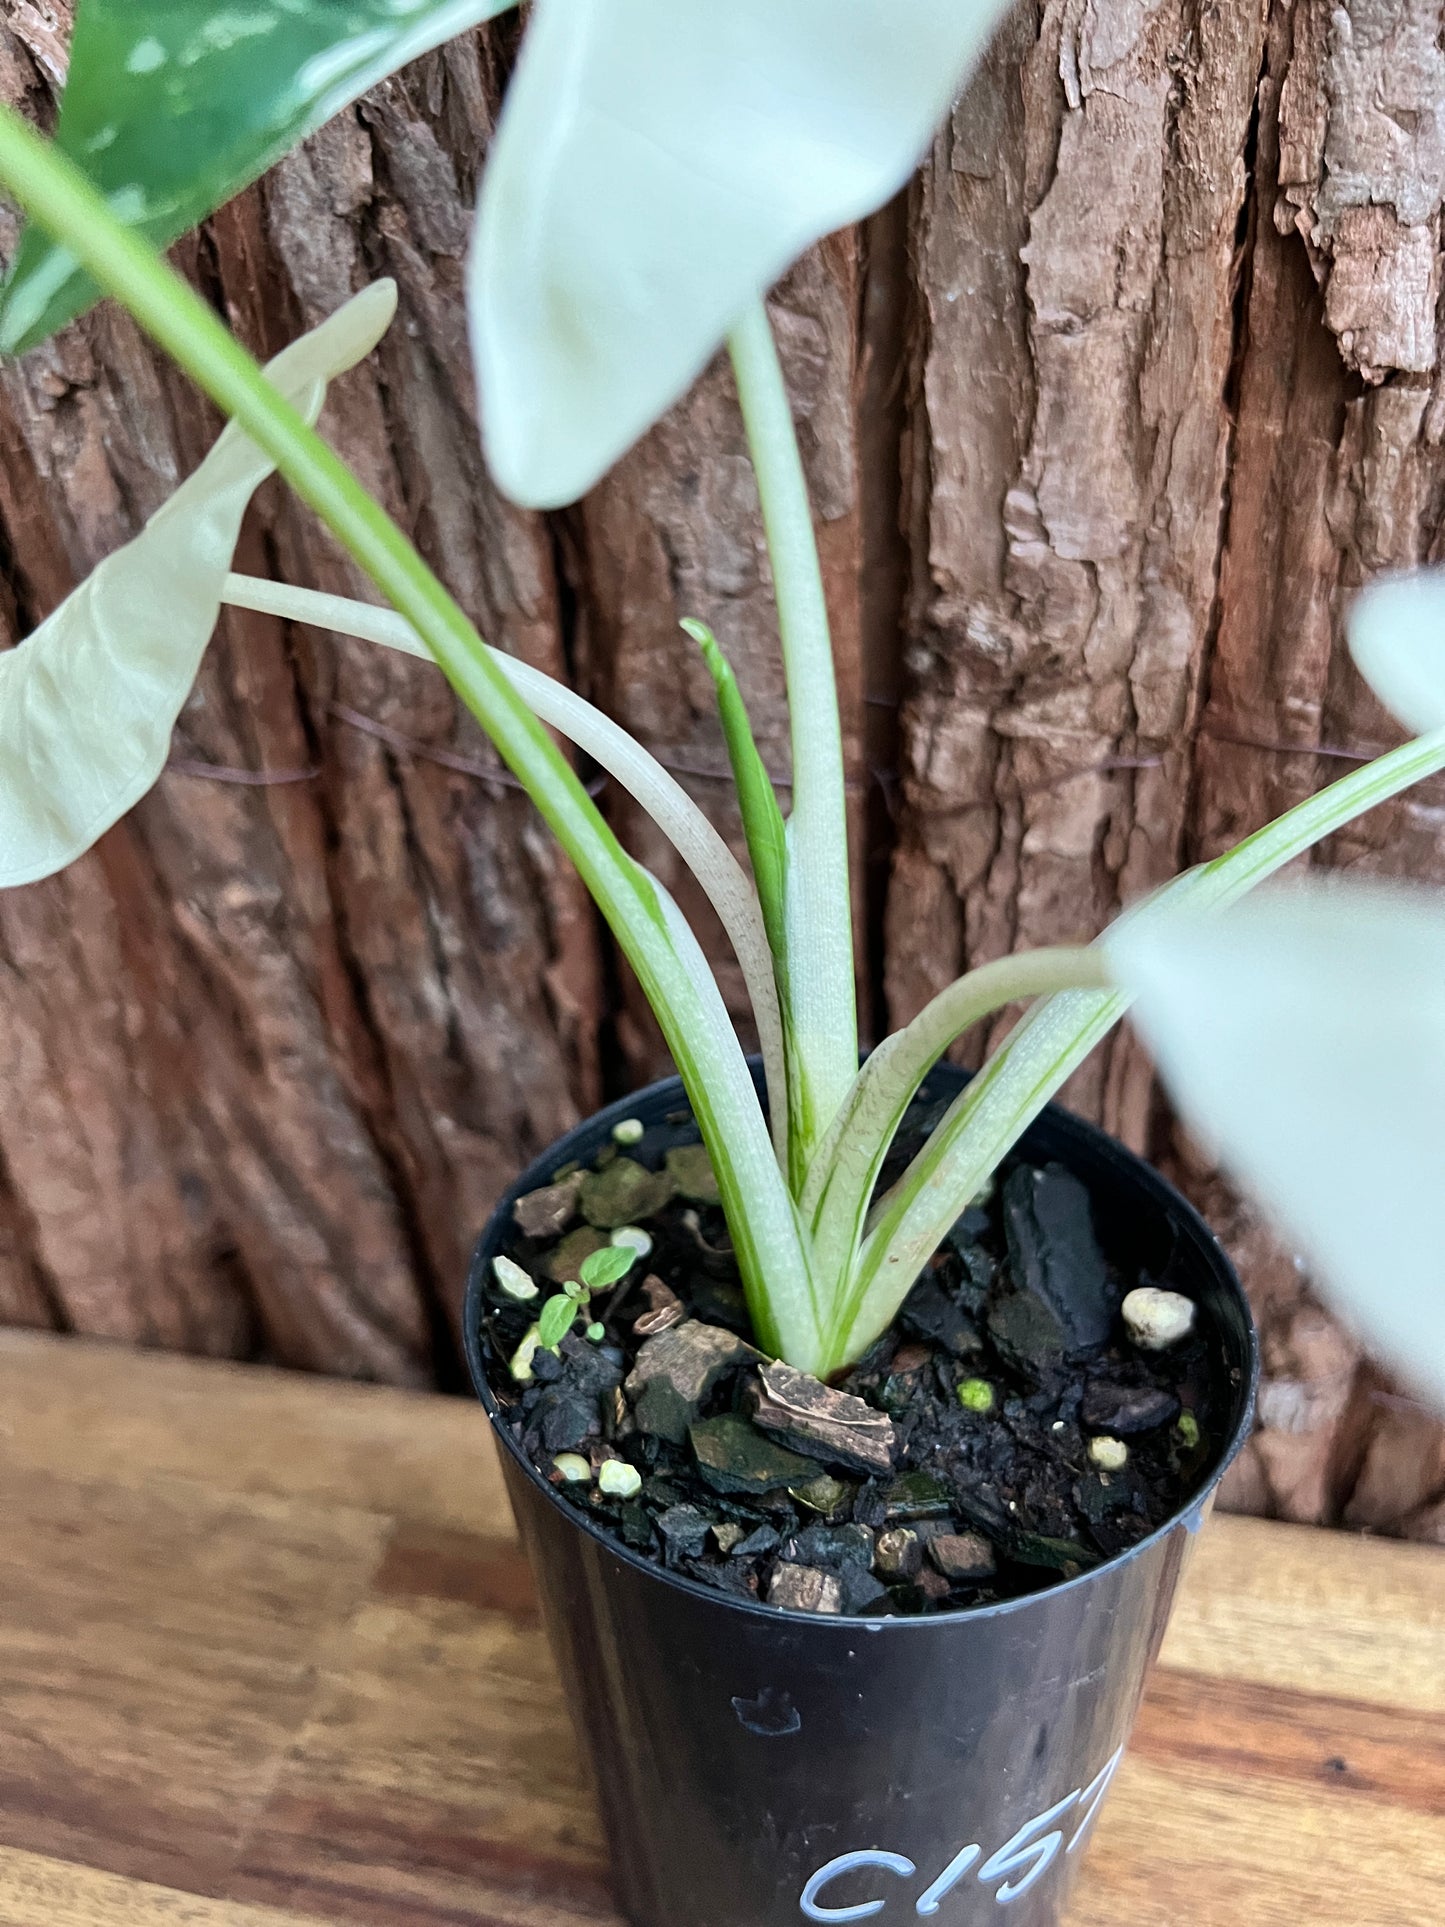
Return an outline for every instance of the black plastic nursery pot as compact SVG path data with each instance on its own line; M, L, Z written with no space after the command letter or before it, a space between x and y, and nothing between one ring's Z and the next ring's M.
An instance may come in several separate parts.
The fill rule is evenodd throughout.
M1096 1128L1051 1105L1021 1142L1025 1158L1062 1163L1088 1186L1100 1243L1113 1262L1161 1274L1196 1301L1215 1338L1224 1389L1217 1447L1183 1508L1129 1551L1045 1590L973 1609L916 1617L821 1617L727 1596L632 1553L555 1493L518 1444L489 1386L481 1337L484 1284L518 1197L544 1184L565 1161L589 1162L624 1116L656 1128L687 1104L675 1078L604 1110L554 1145L503 1198L478 1246L467 1291L466 1340L473 1380L500 1442L506 1484L541 1595L544 1618L597 1789L621 1910L633 1927L798 1927L798 1923L935 1918L954 1927L1054 1927L1125 1747L1190 1544L1249 1428L1259 1365L1254 1328L1238 1278L1203 1220L1154 1170ZM964 1075L940 1065L929 1078L927 1096L952 1095Z

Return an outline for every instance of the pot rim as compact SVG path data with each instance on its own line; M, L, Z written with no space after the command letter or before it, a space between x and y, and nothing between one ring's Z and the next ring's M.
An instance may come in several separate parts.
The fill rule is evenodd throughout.
M1249 1366L1237 1422L1201 1488L1141 1541L1086 1571L1012 1599L938 1613L882 1616L816 1614L742 1598L671 1571L631 1548L576 1507L566 1503L514 1439L489 1381L480 1343L480 1303L486 1280L482 1254L493 1228L521 1195L547 1182L560 1139L521 1173L500 1197L473 1249L463 1304L463 1343L470 1376L494 1437L524 1475L576 1527L619 1561L649 1578L712 1605L785 1626L834 1629L840 1634L881 1634L896 1629L959 1626L1037 1608L1134 1561L1182 1527L1197 1533L1225 1474L1238 1457L1252 1429L1261 1370L1260 1345L1252 1309L1230 1258L1203 1216L1155 1167L1096 1125L1057 1104L1049 1102L1034 1121L1076 1134L1097 1154L1129 1167L1130 1177L1173 1214L1234 1293L1243 1316ZM662 1078L580 1120L573 1132L591 1126L607 1127L632 1115L637 1106L671 1093L687 1101L680 1076ZM945 1063L935 1068L958 1071Z

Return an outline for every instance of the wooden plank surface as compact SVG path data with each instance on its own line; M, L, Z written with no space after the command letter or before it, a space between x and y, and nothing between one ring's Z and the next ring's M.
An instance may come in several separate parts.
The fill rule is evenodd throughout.
M312 1927L345 1922L390 1927L614 1927L604 1851L479 1412L473 1404L3 1331L0 1343L0 1927ZM1445 1891L1445 1556L1438 1550L1217 1517L1202 1537L1130 1753L1100 1824L1069 1927L1437 1927Z

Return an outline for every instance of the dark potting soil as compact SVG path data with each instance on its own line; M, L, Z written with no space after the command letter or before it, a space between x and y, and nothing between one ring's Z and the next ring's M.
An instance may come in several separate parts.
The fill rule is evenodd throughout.
M523 1303L489 1277L480 1334L492 1389L516 1440L561 1496L635 1552L718 1590L797 1609L873 1616L958 1610L1022 1595L1074 1576L1137 1543L1188 1503L1216 1446L1230 1401L1220 1346L1202 1307L1188 1336L1159 1352L1139 1347L1118 1310L1128 1290L1171 1281L1120 1273L1098 1246L1085 1187L1059 1165L1006 1164L992 1193L963 1214L909 1296L892 1330L829 1388L768 1361L757 1349L708 1162L687 1112L627 1143L607 1145L591 1168L562 1167L549 1188L521 1200L503 1250L540 1289ZM597 1294L556 1353L539 1350L513 1372L540 1309L588 1255L630 1225L652 1240L621 1284ZM932 1122L924 1115L902 1133L882 1182L891 1183Z

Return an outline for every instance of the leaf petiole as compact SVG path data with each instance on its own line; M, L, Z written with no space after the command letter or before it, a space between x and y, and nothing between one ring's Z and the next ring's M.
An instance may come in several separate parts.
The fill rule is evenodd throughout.
M490 660L475 629L402 531L327 445L267 382L258 366L187 283L118 220L84 175L7 107L0 107L0 184L84 266L274 462L275 466L416 630L487 732L572 860L635 970L678 1066L714 1165L759 1336L766 1345L809 1363L818 1356L818 1321L811 1268L792 1199L780 1174L748 1069L715 983L690 930L659 884L628 857L546 729Z
M728 344L756 478L774 582L791 723L793 802L787 825L784 903L791 1163L795 1185L857 1075L858 1050L843 745L823 579L789 398L765 306L759 301L735 325Z
M858 1270L859 1294L848 1343L856 1354L884 1326L951 1225L1022 1132L1128 1009L1129 998L1119 990L1069 990L1038 1002L971 1081L907 1171L871 1211ZM1222 908L1362 814L1445 768L1444 727L1413 740L1329 785L1220 856L1176 878L1131 914L1147 914L1150 904L1187 892L1197 909Z

